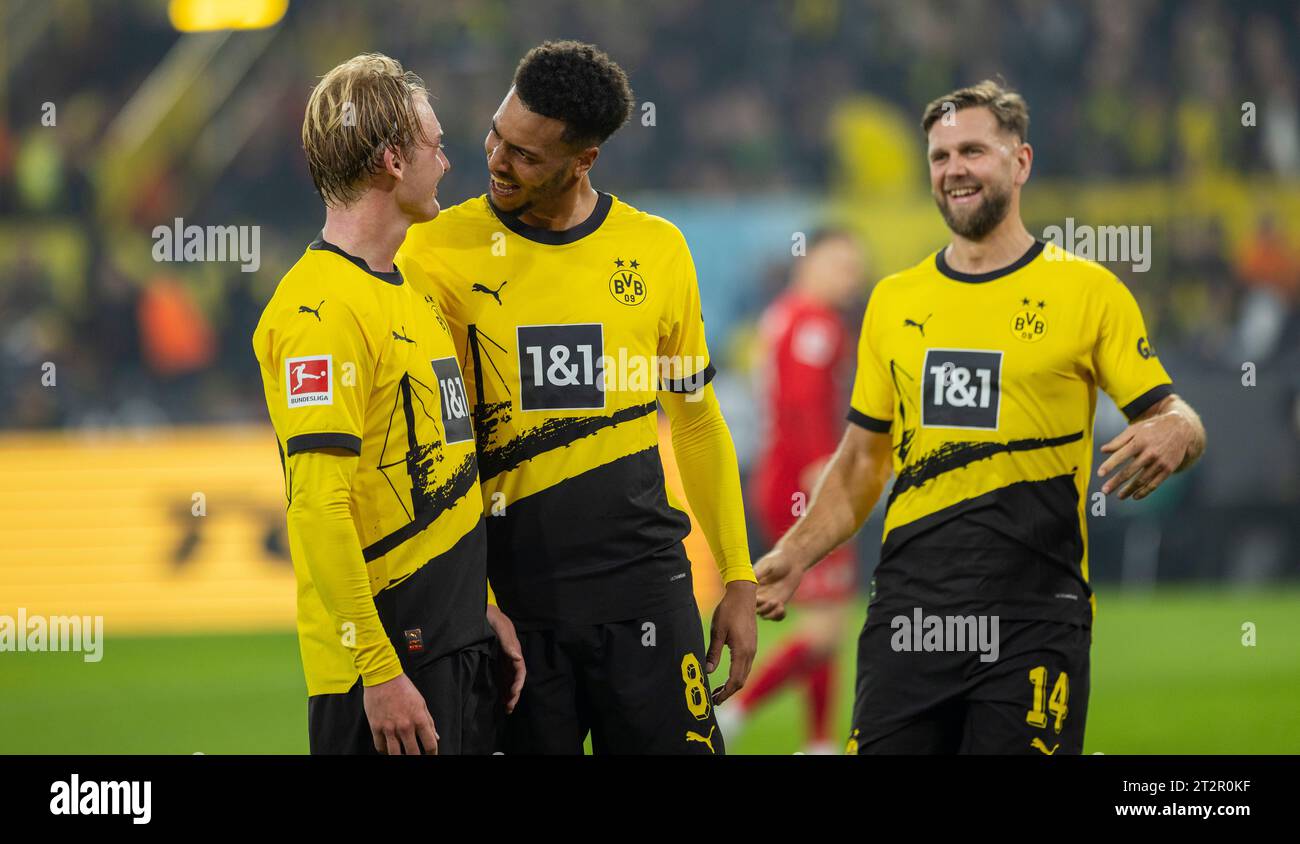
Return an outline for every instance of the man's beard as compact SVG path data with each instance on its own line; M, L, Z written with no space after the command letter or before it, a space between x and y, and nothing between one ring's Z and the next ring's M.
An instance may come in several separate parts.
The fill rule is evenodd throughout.
M983 201L972 213L963 220L958 220L953 214L946 193L941 193L935 200L945 222L952 232L968 240L980 241L1002 222L1009 210L1010 198L1010 191L994 191L986 185L983 190Z
M577 177L569 178L566 167L562 167L552 176L536 187L528 190L523 202L516 208L511 210L509 214L515 217L521 216L541 204L543 208L556 197L562 194L569 189Z

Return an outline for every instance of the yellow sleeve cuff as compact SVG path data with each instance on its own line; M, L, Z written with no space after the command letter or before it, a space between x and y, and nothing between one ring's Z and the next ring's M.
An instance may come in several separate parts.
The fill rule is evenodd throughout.
M362 675L363 686L368 687L377 685L394 679L403 673L403 669L395 652L390 645L377 666Z
M753 567L748 561L742 564L733 564L720 569L722 579L724 586L730 583L739 581L757 583L757 579Z

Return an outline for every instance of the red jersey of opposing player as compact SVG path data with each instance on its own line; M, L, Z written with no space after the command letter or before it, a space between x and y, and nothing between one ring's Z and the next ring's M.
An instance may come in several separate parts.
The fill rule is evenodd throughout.
M753 493L767 541L772 544L806 511L816 477L805 478L809 468L833 454L843 430L845 384L853 358L853 342L835 309L792 290L776 299L763 314L760 326L767 359L764 369L768 425L765 446L755 477ZM833 552L805 575L794 598L804 601L846 600L854 596L856 576L856 562L850 542Z

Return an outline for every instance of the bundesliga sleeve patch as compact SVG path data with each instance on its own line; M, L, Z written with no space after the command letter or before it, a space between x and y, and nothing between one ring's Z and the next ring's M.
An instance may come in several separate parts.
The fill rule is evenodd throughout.
M289 408L312 405L332 405L332 355L319 355L317 356L293 357L286 360L286 395Z

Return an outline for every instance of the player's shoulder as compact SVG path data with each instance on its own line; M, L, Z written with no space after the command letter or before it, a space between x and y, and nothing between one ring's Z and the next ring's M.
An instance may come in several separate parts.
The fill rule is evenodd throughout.
M262 335L272 329L290 333L303 327L304 318L325 329L337 328L368 319L377 309L377 298L381 291L402 286L401 272L375 273L356 266L352 258L318 239L306 248L301 256L283 275L263 310L255 336ZM345 313L353 318L344 321L337 318Z
M487 196L483 194L441 210L432 220L412 225L408 230L401 251L409 254L422 249L435 247L451 242L464 242L463 237L467 232L486 228L499 229L501 224L489 206Z
M1054 273L1059 272L1080 283L1091 284L1108 284L1120 281L1117 275L1105 266L1091 259L1080 256L1050 241L1046 241L1043 245L1040 261L1052 265Z
M1127 285L1118 275L1105 266L1093 260L1078 255L1047 240L1044 244L1039 260L1045 268L1050 267L1054 284L1064 289L1072 289L1083 297L1099 296L1103 297L1126 296L1131 295Z
M400 286L402 282L400 271L385 273L374 272L357 264L360 261L320 238L307 247L299 258L286 272L277 285L272 301L279 299L295 299L314 294L326 295L351 307L359 307L373 300L375 290L383 288L360 282L371 281L376 285Z
M923 287L931 282L939 275L936 261L938 252L930 252L925 258L911 266L885 276L873 286L870 297L876 307L881 307L898 301L912 295L930 295L922 291Z
M639 238L676 248L687 249L686 238L678 227L672 222L664 217L638 208L611 194L611 206L606 222L610 232L619 234L630 233Z

